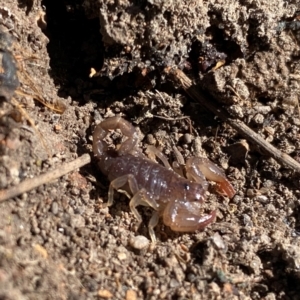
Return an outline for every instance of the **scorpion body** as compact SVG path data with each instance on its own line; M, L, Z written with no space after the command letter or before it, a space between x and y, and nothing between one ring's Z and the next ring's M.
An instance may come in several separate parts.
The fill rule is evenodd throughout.
M194 157L187 160L186 169L187 178L182 177L178 173L174 172L164 155L154 147L150 146L148 150L154 154L163 162L164 166L149 159L137 148L138 138L138 134L136 130L130 123L118 116L104 120L96 128L93 137L93 150L95 155L98 159L98 163L102 173L106 175L110 181L110 185L108 195L108 206L113 205L113 196L114 190L122 191L131 199L129 204L131 210L140 224L143 221L136 207L142 205L151 207L154 211L148 225L149 231L149 235L154 243L156 240L154 229L161 216L165 225L169 226L172 230L182 232L192 232L205 227L215 219L216 211L210 213L202 216L200 212L201 208L201 204L205 199L205 194L208 187L208 183L205 179L205 177L218 183L220 189L231 198L234 195L235 191L220 169L207 159ZM123 135L127 137L118 150L114 151L108 149L108 146L104 140L110 130L120 129Z

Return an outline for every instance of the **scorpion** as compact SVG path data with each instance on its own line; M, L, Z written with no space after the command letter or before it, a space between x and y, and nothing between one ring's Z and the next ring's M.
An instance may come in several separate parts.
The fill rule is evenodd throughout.
M138 222L138 227L142 222L142 218L137 209L139 205L151 207L153 212L148 225L149 236L154 244L156 240L154 229L161 217L164 224L170 227L173 231L180 232L193 232L197 230L202 229L212 222L216 217L216 210L204 215L201 214L201 205L205 199L208 186L206 179L216 182L219 189L230 198L234 196L235 190L227 179L223 171L206 158L194 157L189 158L186 163L186 178L180 175L172 169L166 157L155 146L148 146L148 151L156 156L163 164L162 165L148 158L137 146L139 139L138 131L131 123L119 116L115 116L106 119L97 125L93 134L93 150L94 154L98 160L99 167L103 174L107 176L110 181L107 206L113 205L114 190L125 193L126 197L131 198L129 205L131 210ZM120 130L126 140L122 142L117 150L111 150L108 145L104 140L108 135L110 131L116 129Z

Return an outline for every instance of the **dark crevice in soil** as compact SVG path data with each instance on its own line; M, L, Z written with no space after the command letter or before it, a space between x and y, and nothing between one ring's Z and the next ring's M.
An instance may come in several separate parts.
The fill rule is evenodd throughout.
M89 20L85 17L81 0L58 1L48 0L44 0L43 4L46 8L47 20L48 24L45 33L49 37L48 52L50 57L51 73L56 85L60 86L59 96L64 97L70 96L75 99L80 100L85 90L91 88L91 80L89 80L90 69L93 68L97 70L101 69L103 62L103 45L98 41L101 41L99 29L99 22L97 19Z
M264 266L264 269L266 273L261 283L267 285L268 289L268 292L280 293L285 296L279 299L291 299L286 297L295 297L295 295L299 295L300 291L299 286L299 279L296 274L287 271L288 264L282 257L283 254L274 249L275 250L270 250L263 251L258 254ZM261 294L262 298L265 295Z
M18 0L19 6L21 8L26 8L26 14L28 15L29 13L32 9L34 4L34 0Z

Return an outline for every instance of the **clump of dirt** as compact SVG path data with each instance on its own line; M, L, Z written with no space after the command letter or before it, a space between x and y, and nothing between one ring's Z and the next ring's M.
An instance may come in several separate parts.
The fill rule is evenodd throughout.
M299 67L298 2L294 1L207 1L112 1L79 0L57 1L10 1L0 5L0 25L12 41L12 47L6 50L18 67L19 87L16 83L11 89L15 95L1 93L6 81L0 81L0 190L15 187L24 180L55 169L85 153L91 153L92 135L95 125L105 118L120 114L140 129L140 147L144 151L149 144L158 147L171 161L175 159L174 145L185 160L192 155L206 156L223 169L237 192L232 200L215 193L212 183L204 208L208 210L217 209L217 220L203 231L190 234L177 234L161 224L155 228L158 244L151 245L146 224L151 214L147 209L140 208L145 223L136 231L136 221L128 206L128 198L117 193L114 206L106 208L109 181L98 171L96 161L59 179L0 204L0 295L6 299L88 299L96 297L110 299L297 299L299 294L299 211L300 184L299 175L277 162L191 99L162 72L167 67L178 67L227 109L231 116L244 122L276 147L300 162Z

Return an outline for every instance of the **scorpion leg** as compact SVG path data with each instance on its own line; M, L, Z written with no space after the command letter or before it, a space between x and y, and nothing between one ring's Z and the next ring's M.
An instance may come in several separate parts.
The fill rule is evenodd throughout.
M111 182L109 187L108 196L108 201L107 206L111 206L113 204L114 190L118 190L122 187L128 182L130 185L130 183L133 185L137 183L132 180L129 180L129 177L133 176L131 175L125 175L117 178L112 181ZM130 197L130 195L124 189L123 194L124 192L129 199ZM132 186L134 187L130 187L131 190L137 187Z
M155 200L151 199L147 194L146 190L144 189L140 189L137 193L136 192L130 201L129 205L132 212L134 214L138 221L138 225L139 227L142 222L142 220L141 216L137 210L136 207L140 205L150 207L157 211L158 206ZM158 213L155 211L152 216L149 222L148 228L149 234L153 243L157 242L156 241L155 233L153 228L157 225L159 217L158 218Z
M147 151L153 154L160 159L166 168L172 170L172 168L168 161L168 160L164 154L155 147L153 146L148 146L147 149Z
M149 222L148 227L149 234L153 243L157 242L156 241L156 237L154 231L154 227L156 227L158 223L159 219L159 215L157 211L154 211L152 216Z
M130 191L133 195L129 203L130 208L138 222L139 227L142 222L142 218L136 208L136 207L140 205L150 207L157 211L158 206L155 200L151 199L145 189L139 189L137 182L135 178L132 174L128 174L115 179L110 183L108 195L108 206L111 206L113 202L113 194L115 189L119 190L128 183ZM153 228L157 225L158 221L158 215L155 211L149 222L149 227L148 225L149 232L152 242L155 242L156 240ZM125 191L121 191L123 192L130 198L129 192Z
M181 176L184 177L183 172L181 165L185 164L182 161L181 163L177 162L173 162L171 167L166 156L154 146L148 146L147 149L148 152L154 155L160 159L166 168L174 171ZM175 153L175 149L179 152L175 147L174 151Z
M212 211L210 214L202 215L200 214L201 204L200 202L188 202L184 200L176 200L168 203L165 208L162 215L164 224L170 227L173 231L182 232L192 232L203 228L209 224L215 219L216 215L216 211Z
M226 177L223 171L214 164L206 158L193 157L187 160L186 170L188 179L192 179L201 184L205 183L205 178L206 178L217 183L220 190L226 194L230 199L235 195L235 191L233 187Z

